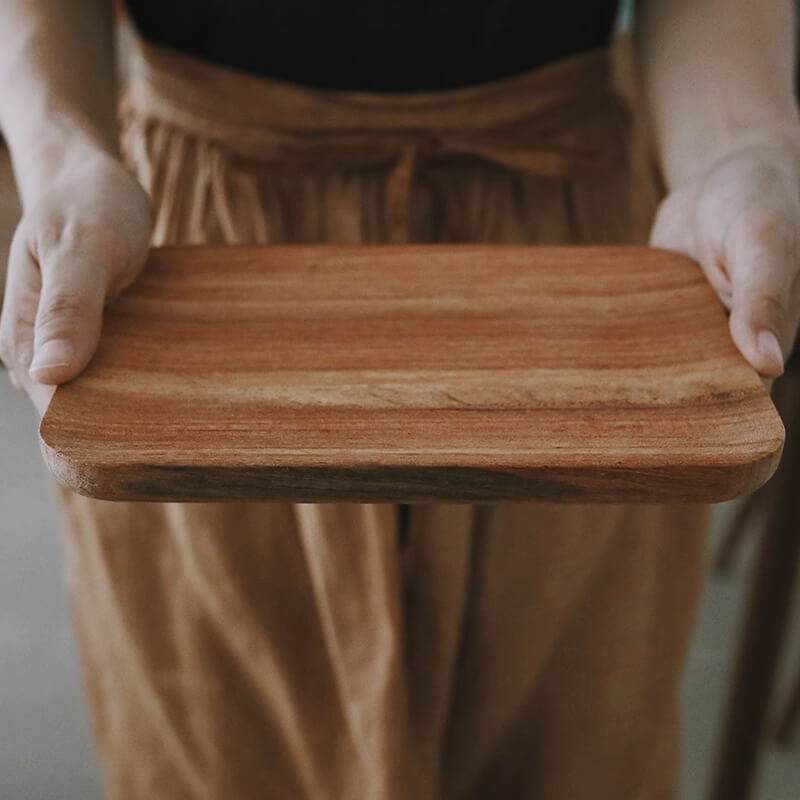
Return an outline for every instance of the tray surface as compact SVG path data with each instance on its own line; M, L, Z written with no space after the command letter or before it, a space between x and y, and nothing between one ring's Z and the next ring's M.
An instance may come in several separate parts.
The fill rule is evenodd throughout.
M643 247L538 247L507 245L274 245L155 248L139 281L107 308L100 348L84 375L58 389L41 423L41 443L47 465L60 481L84 494L106 499L420 502L558 499L576 501L717 501L746 493L764 482L777 466L785 431L762 382L731 342L724 311L697 264L682 256Z

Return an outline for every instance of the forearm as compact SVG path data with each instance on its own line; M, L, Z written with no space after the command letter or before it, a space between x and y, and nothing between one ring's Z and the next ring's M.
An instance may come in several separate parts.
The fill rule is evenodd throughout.
M700 175L723 156L749 144L777 143L800 153L800 127L794 93L795 47L794 0L640 0L637 10L636 37L642 87L654 129L665 177L671 189Z
M23 203L39 195L58 175L76 161L99 152L117 154L117 143L113 30L113 10L111 0L3 0L0 4L0 125L8 142Z

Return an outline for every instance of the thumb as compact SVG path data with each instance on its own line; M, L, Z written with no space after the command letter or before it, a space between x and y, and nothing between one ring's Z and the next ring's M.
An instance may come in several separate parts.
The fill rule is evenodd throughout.
M741 236L726 249L729 254L728 269L731 276L733 292L729 324L732 337L742 353L764 378L777 378L784 371L784 352L788 352L793 331L791 315L792 295L796 287L797 268L793 236Z
M35 320L33 356L29 371L32 378L40 383L59 384L75 378L87 365L94 354L99 340L106 289L105 272L94 263L73 252L44 257L41 264L42 286Z

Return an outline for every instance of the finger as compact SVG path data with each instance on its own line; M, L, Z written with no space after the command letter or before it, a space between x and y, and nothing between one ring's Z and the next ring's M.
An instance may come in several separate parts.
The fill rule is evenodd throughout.
M56 390L55 386L41 384L33 379L27 372L23 374L15 376L15 380L18 381L20 387L30 398L40 417L43 416Z
M71 250L45 254L40 265L42 277L42 287L35 321L33 358L30 367L30 374L37 382L45 384L59 384L76 377L86 366L95 352L99 339L106 288L104 273L94 262Z
M729 309L731 305L731 282L723 266L706 242L704 237L698 237L694 216L695 201L690 192L678 190L667 197L662 203L656 216L650 235L650 245L659 248L687 256L699 262L706 277L724 306Z
M742 353L763 377L775 378L782 374L784 367L784 354L789 349L795 328L794 296L798 274L796 234L790 225L785 224L776 216L759 218L753 217L733 226L726 240L725 249L727 267L732 279L733 295L729 324L732 337Z
M44 416L56 390L55 386L45 385L35 382L28 388L27 392L33 403L38 413L40 418Z
M0 354L9 369L9 379L14 387L28 394L39 414L43 415L53 395L54 387L40 385L31 378L28 371L33 352L34 326L41 285L39 269L29 252L24 228L20 226L15 234L9 254L8 274L0 319Z
M9 369L9 378L14 388L27 393L41 417L45 413L54 392L54 387L39 384L29 376L29 367L33 352L34 326L41 285L40 272L28 249L24 228L20 225L13 240L9 256L8 273L0 322L0 354Z
M12 370L8 370L8 377L11 384L13 388L17 391L23 391L23 386L19 379L17 378Z
M21 224L15 233L9 254L8 271L2 310L0 314L0 357L21 385L22 375L27 375L33 354L33 332L41 285L38 267L30 254L24 229Z

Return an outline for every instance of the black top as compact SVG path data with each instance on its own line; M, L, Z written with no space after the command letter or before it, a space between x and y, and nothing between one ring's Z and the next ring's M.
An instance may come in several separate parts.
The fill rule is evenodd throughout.
M606 44L610 37L619 0L280 0L127 0L131 14L145 38L227 66L316 87L388 92L433 91L488 81L525 70L544 63Z

